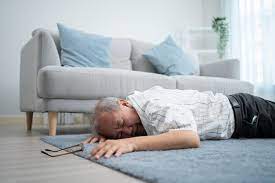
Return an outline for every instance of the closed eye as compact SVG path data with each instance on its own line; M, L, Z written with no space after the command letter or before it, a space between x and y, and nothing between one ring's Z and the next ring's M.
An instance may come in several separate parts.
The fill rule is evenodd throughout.
M122 132L119 132L118 134L117 132L116 139L120 139L122 136Z

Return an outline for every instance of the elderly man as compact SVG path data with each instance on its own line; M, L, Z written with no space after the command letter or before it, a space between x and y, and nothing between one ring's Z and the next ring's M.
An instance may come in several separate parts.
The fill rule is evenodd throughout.
M186 148L196 148L200 146L200 140L211 139L224 139L245 137L246 138L262 138L275 137L275 103L252 95L243 93L226 96L220 93L214 95L211 91L201 92L193 90L166 89L159 86L155 86L142 92L135 91L126 97L126 100L112 97L103 98L97 104L95 109L94 124L98 135L92 136L82 143L92 143L99 142L99 145L92 150L91 155L98 159L103 156L108 159L111 155L119 156L124 153L145 150L162 150Z

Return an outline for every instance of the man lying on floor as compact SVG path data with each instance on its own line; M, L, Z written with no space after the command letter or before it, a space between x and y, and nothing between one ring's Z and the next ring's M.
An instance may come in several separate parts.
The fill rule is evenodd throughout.
M162 150L188 148L196 148L200 146L200 140L211 139L224 139L245 137L246 138L262 138L275 137L275 103L249 94L240 93L227 96L220 93L214 95L211 91L201 92L193 90L166 89L159 86L155 86L142 92L135 91L125 98L127 100L111 97L103 98L97 104L95 109L94 124L98 136L92 136L82 143L89 143L100 142L92 151L91 155L98 159L103 156L107 158L113 155L118 156L124 153L145 150Z

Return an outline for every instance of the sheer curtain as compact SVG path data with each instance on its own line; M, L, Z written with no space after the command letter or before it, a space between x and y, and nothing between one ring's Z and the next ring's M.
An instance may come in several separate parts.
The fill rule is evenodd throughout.
M256 87L256 94L258 93L272 99L275 99L275 0L224 0L220 2L223 15L227 16L230 24L230 37L229 46L227 52L227 56L232 57L239 58L241 67L241 79L252 82Z

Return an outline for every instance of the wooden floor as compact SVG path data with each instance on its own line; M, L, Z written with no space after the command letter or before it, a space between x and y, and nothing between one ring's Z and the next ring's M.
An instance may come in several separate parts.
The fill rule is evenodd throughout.
M49 182L83 183L82 182L92 183L103 182L119 183L130 182L143 182L141 181L97 164L74 155L69 155L52 159L40 153L40 150L51 146L39 140L40 136L47 135L47 127L33 125L33 129L31 133L27 133L25 128L25 123L12 123L6 124L0 121L0 182L6 183L23 182L29 183L32 182L38 183ZM88 128L72 127L66 127L58 128L57 134L70 134L89 133Z

